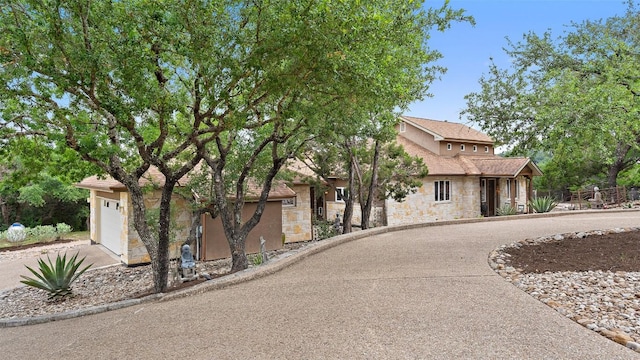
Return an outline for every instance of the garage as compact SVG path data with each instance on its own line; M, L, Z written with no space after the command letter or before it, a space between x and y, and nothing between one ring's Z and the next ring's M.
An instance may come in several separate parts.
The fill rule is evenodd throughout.
M99 232L99 242L105 247L117 255L121 255L122 251L120 242L121 236L122 221L120 211L119 201L104 198L100 198L100 211Z

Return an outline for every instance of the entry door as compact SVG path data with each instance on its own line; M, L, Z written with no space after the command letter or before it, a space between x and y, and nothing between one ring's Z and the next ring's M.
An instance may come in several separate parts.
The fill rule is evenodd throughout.
M102 245L117 255L121 255L122 251L120 241L120 237L122 226L122 221L119 206L119 201L107 199L101 199L99 230L99 240Z
M496 179L486 179L487 188L486 192L487 208L487 216L495 216L496 212Z

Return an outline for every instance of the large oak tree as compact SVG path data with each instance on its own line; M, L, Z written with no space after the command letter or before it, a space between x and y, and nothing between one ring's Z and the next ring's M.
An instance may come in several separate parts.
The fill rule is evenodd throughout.
M555 175L558 179L551 179L550 184L579 186L600 176L611 186L615 186L618 174L640 160L640 10L634 1L629 1L626 14L606 19L575 24L561 37L554 39L549 31L541 35L533 33L525 34L520 42L510 42L505 50L511 59L511 67L502 69L492 62L488 74L480 79L481 91L467 95L467 109L462 113L501 143L510 145L515 152L525 153L535 151L542 151L551 155L549 175Z
M446 5L423 12L420 1L345 1L322 0L288 1L247 0L193 1L133 0L129 1L83 0L55 1L5 1L0 11L0 108L4 135L20 133L63 141L70 148L127 187L133 203L134 226L151 257L156 292L164 291L167 285L171 198L179 179L190 172L200 163L208 167L214 184L211 199L215 214L221 216L233 255L234 271L247 267L244 241L248 232L259 221L272 180L286 159L292 156L321 126L328 112L338 113L367 99L393 106L393 100L410 101L422 96L433 73L425 65L434 59L426 44L430 27L446 28L451 21L463 16ZM150 224L139 181L152 165L165 176L157 224ZM250 220L244 223L240 215L249 178L258 180L261 205Z

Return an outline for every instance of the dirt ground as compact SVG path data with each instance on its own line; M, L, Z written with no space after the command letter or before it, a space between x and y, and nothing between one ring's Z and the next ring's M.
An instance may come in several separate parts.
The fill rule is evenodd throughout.
M512 248L505 251L511 255L510 266L521 269L523 273L542 273L546 271L558 272L563 271L593 271L597 270L610 271L617 271L640 272L640 230L631 232L615 233L598 236L594 235L579 239L568 239L536 245L523 246L519 248Z

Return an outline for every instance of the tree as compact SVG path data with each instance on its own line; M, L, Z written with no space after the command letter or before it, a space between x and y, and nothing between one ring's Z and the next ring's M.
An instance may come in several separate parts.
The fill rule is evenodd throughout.
M285 159L293 155L322 125L327 113L344 113L366 99L389 105L395 99L410 101L424 95L426 80L433 80L433 69L424 65L436 59L425 43L432 25L444 30L451 21L463 18L462 11L452 11L446 2L440 9L421 11L419 2L375 1L350 3L325 0L289 1L249 1L234 0L189 2L132 0L124 2L71 0L61 3L10 1L0 11L0 60L2 131L6 134L20 133L63 141L84 159L127 186L133 205L134 226L151 257L155 291L162 292L167 284L171 197L178 181L202 162L212 171L214 212L221 217L233 255L234 271L247 266L243 239L260 218L272 180ZM139 180L153 166L164 176L157 228L150 225ZM245 224L240 217L248 179L263 179L256 214Z
M64 222L70 225L75 229L82 229L88 212L87 195L86 191L76 188L72 184L97 171L80 159L75 152L57 144L53 144L45 139L29 137L13 137L5 140L0 148L0 207L2 218L2 226L6 227L16 220L27 226L46 225Z
M615 186L618 174L633 165L639 159L640 127L640 51L640 14L634 1L629 1L627 14L602 21L586 21L580 24L572 24L573 30L554 40L549 32L541 36L531 33L524 35L522 42L514 43L509 41L506 52L512 59L511 69L501 69L492 62L488 75L480 79L481 91L467 95L467 108L463 113L470 120L477 123L500 143L509 145L518 153L537 150L550 152L554 168L564 170L551 173L562 177L550 182L578 185L591 180L595 174L605 177L609 186Z

